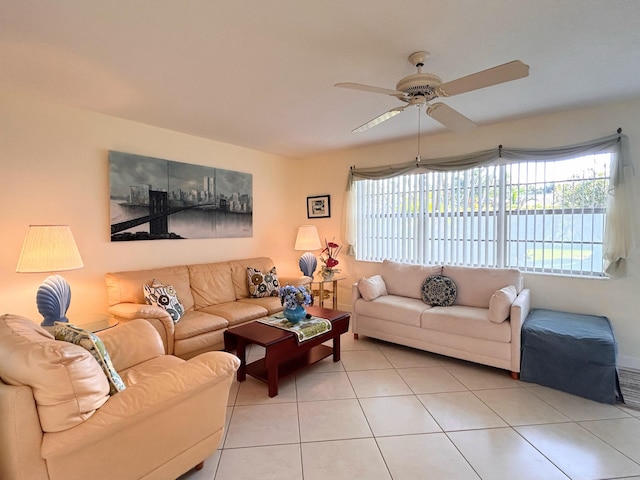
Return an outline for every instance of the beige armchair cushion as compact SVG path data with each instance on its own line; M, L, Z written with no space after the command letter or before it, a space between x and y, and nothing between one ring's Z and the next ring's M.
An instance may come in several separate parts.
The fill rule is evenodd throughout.
M55 340L52 335L30 320L16 315L3 315L0 319L0 350L7 354L0 363L0 379L10 385L26 385L32 388L42 428L44 432L57 432L69 429L83 422L93 415L109 398L109 384L99 365L90 353L82 347L66 342Z

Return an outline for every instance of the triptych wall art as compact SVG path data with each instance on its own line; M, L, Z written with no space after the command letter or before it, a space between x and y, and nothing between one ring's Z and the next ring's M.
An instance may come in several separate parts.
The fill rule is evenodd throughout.
M113 151L109 151L111 241L202 238L225 238L252 237L253 232L252 211L253 203L252 174Z

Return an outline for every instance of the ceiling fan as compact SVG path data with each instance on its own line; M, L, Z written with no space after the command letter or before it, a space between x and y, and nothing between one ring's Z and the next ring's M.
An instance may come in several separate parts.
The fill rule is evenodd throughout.
M410 106L420 107L426 104L426 113L431 117L449 129L458 132L470 130L475 127L475 123L471 120L442 102L428 103L438 97L447 97L522 78L528 76L529 66L517 60L444 83L437 75L422 72L422 68L431 54L426 51L418 51L408 57L409 62L417 68L417 73L402 78L397 84L395 90L348 82L335 84L336 87L354 89L393 96L407 104L392 109L384 113L353 130L353 133L362 132L383 122L402 112Z

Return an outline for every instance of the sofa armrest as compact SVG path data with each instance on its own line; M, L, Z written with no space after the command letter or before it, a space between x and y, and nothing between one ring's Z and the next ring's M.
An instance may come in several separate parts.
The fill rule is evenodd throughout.
M522 326L531 308L531 300L530 289L523 289L511 305L510 317L511 337L511 372L520 372L521 344L521 332Z
M157 330L164 345L166 354L173 354L174 348L174 340L175 326L173 321L168 312L160 307L145 304L129 303L119 303L109 307L107 312L123 323L136 319L145 319Z
M296 287L306 285L310 285L314 278L308 276L304 276L290 277L279 276L279 281L281 285L291 285Z
M239 358L225 352L207 352L190 359L168 370L163 371L129 387L114 395L85 422L66 431L45 434L42 446L43 458L64 457L71 459L76 455L85 456L86 452L112 452L124 449L123 456L132 456L125 451L132 445L142 445L155 455L161 456L167 453L161 450L172 442L166 439L190 437L196 444L199 436L205 437L212 434L211 428L223 428L229 390L234 374L240 364ZM114 479L119 477L112 472Z

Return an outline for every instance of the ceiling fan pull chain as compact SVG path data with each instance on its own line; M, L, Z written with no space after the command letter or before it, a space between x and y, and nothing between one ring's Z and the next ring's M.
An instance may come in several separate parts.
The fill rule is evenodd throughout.
M421 160L420 151L420 147L421 135L420 137L421 129L421 122L420 109L420 105L417 105L418 119L418 137L417 146L418 144L416 160L416 161L418 165Z

